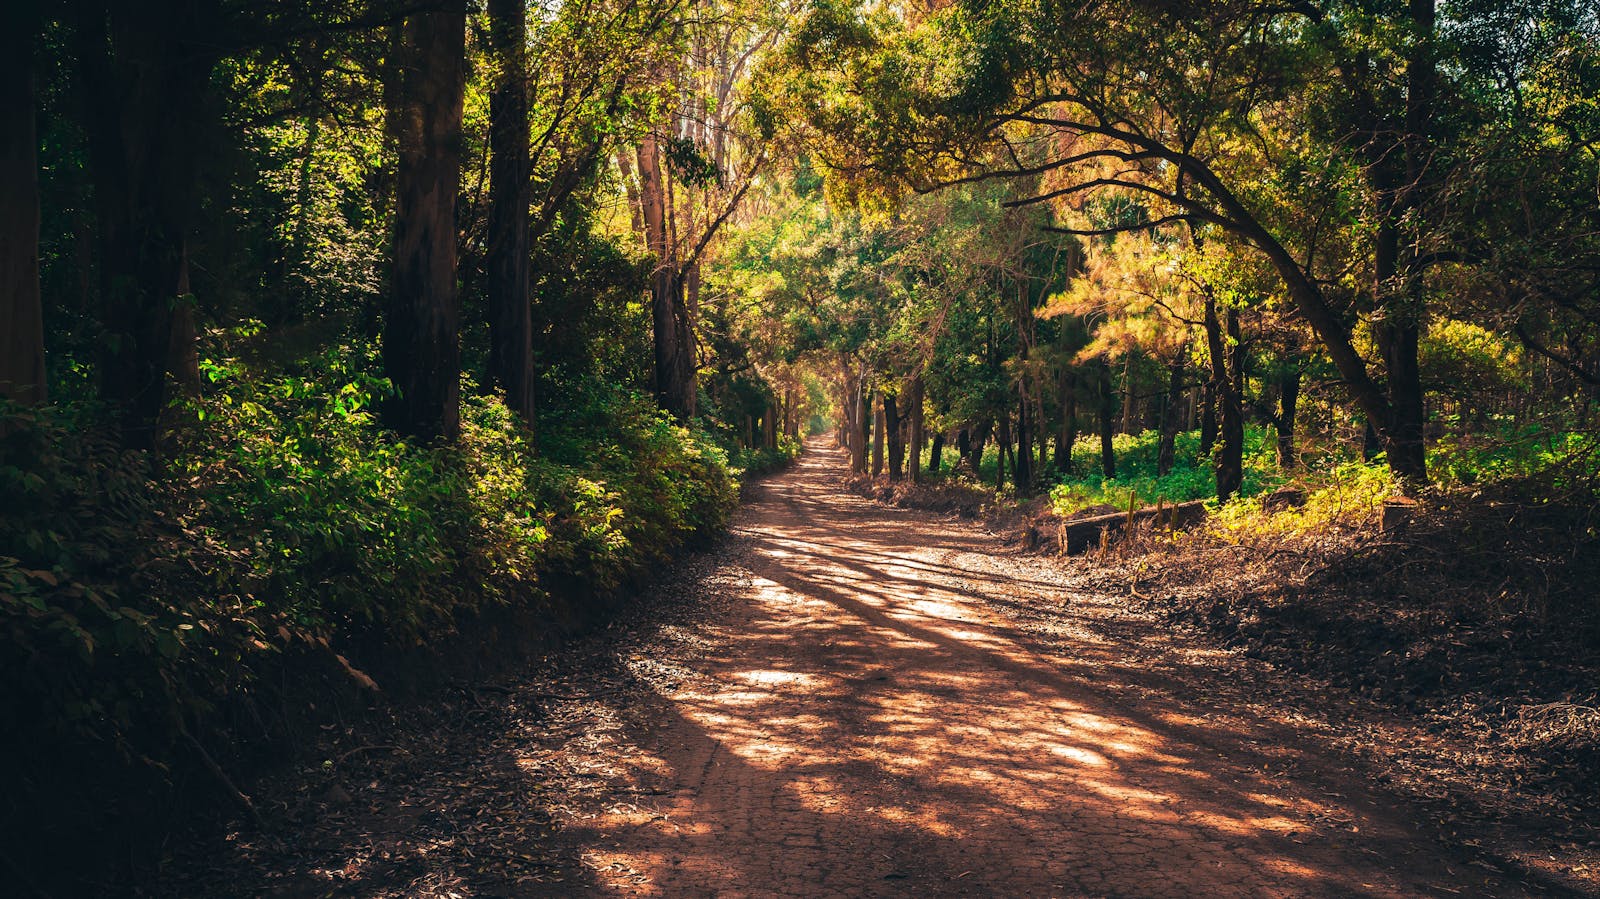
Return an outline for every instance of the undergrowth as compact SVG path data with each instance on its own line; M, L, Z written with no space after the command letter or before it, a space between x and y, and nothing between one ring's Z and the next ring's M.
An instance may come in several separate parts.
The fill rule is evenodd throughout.
M208 389L172 410L175 434L159 459L120 450L95 408L0 409L0 674L7 684L0 706L9 733L2 760L14 785L0 802L0 828L27 836L19 846L47 843L40 821L72 833L159 806L180 770L225 782L212 758L227 757L242 720L260 742L275 726L260 709L268 694L282 694L285 657L338 659L341 644L376 651L437 642L463 617L499 606L539 610L552 628L587 613L570 607L629 583L682 546L704 540L724 526L737 499L737 478L726 453L705 432L676 424L643 396L596 381L567 385L568 403L531 432L495 397L464 383L461 438L453 447L426 448L395 439L376 419L389 385L367 375L362 355L344 350L270 377L226 361L207 363Z

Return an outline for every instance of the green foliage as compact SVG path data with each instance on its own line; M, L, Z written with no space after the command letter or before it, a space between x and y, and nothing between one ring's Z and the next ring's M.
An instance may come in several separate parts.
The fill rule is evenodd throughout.
M746 476L757 475L779 470L787 466L800 456L803 446L800 440L785 435L779 436L776 449L758 448L742 448L733 453L733 465L735 470Z
M1554 430L1538 425L1515 426L1509 423L1497 423L1474 432L1442 434L1429 448L1429 469L1444 483L1474 484L1508 480L1568 469L1574 472L1594 472L1600 461L1600 445L1592 432Z
M396 646L436 640L451 631L458 616L496 604L574 602L621 587L678 548L721 530L737 499L737 485L725 454L705 433L675 424L643 396L599 383L573 393L575 402L542 424L543 453L535 453L533 435L499 400L465 385L461 438L455 446L424 449L396 440L375 421L374 409L390 391L386 382L367 375L365 354L339 350L291 374L260 376L233 362L207 362L208 391L187 403L160 474L142 454L122 451L89 410L0 410L0 615L0 669L8 686L0 711L45 773L57 751L90 751L95 766L165 766L186 734L218 731L223 710L256 688L263 665L288 647Z
M1209 458L1199 458L1199 431L1179 432L1175 444L1175 467L1165 475L1157 476L1159 434L1151 429L1137 435L1115 435L1113 442L1118 477L1109 480L1100 475L1100 446L1098 436L1081 437L1073 448L1074 470L1090 474L1065 478L1050 491L1053 504L1058 514L1066 515L1091 506L1106 505L1127 508L1131 497L1136 507L1164 501L1169 503L1212 498L1216 492L1215 472ZM1249 427L1245 435L1245 470L1241 496L1249 497L1278 486L1285 479L1272 460L1274 435L1269 429Z

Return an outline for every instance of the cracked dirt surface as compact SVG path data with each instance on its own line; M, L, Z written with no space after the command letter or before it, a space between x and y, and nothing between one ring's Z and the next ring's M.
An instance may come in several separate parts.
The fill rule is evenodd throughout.
M461 701L435 702L380 728L339 737L326 762L259 789L293 826L235 834L174 864L156 894L311 896L993 896L1133 897L1546 895L1551 887L1522 883L1464 848L1444 845L1436 827L1319 748L1311 727L1258 686L1268 676L1235 656L1194 644L1102 590L1081 589L1052 559L1026 553L969 521L879 505L843 491L843 456L815 440L797 467L753 487L730 535L712 551L681 564L633 607L639 620L555 655L515 679L463 687Z
M569 814L560 840L585 861L584 891L602 895L1306 896L1522 895L1524 888L1446 849L1339 764L1294 748L1293 733L1198 694L1175 699L1149 650L1093 623L1093 599L1075 596L1049 560L1020 554L968 523L876 505L839 490L841 457L815 443L797 469L757 487L736 526L736 546L725 564L742 569L722 586L737 593L679 662L677 683L654 697L637 726L618 735L625 776L652 798ZM1084 626L1046 640L1005 612L1040 602L1085 604Z

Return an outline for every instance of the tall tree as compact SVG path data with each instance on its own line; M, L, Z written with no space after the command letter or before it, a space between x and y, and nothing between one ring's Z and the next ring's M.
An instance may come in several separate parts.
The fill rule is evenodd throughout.
M46 394L43 318L39 272L39 238L40 216L33 53L40 27L38 0L15 0L0 10L0 395L26 405L44 401Z
M495 57L496 81L490 100L490 176L491 208L488 226L486 298L489 312L490 336L489 366L492 379L505 391L507 405L530 425L534 418L535 385L532 315L530 292L530 214L531 192L530 127L527 80L527 13L525 0L488 0L490 43Z
M165 403L167 376L172 365L173 313L180 302L188 239L199 209L198 172L208 134L209 86L220 42L220 8L211 0L158 0L138 6L94 0L77 0L73 8L73 25L97 211L102 338L101 391L117 414L125 444L139 449L155 446L158 417Z
M386 306L382 350L385 371L397 390L384 412L387 423L399 433L424 441L454 441L459 431L460 364L456 210L459 188L465 74L465 10L459 3L450 9L410 14L399 28L392 128L398 143L392 281Z

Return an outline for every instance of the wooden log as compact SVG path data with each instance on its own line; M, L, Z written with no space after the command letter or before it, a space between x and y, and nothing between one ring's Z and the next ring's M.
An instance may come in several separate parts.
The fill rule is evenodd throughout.
M1163 505L1125 512L1118 512L1082 518L1062 520L1060 532L1061 553L1070 555L1080 553L1101 543L1103 539L1119 534L1130 526L1152 523L1155 527L1174 530L1189 527L1205 518L1207 513L1204 501L1197 500L1169 506Z
M1417 510L1417 504L1415 500L1403 497L1397 497L1385 500L1382 511L1380 526L1382 532L1388 533L1401 530L1411 521Z

